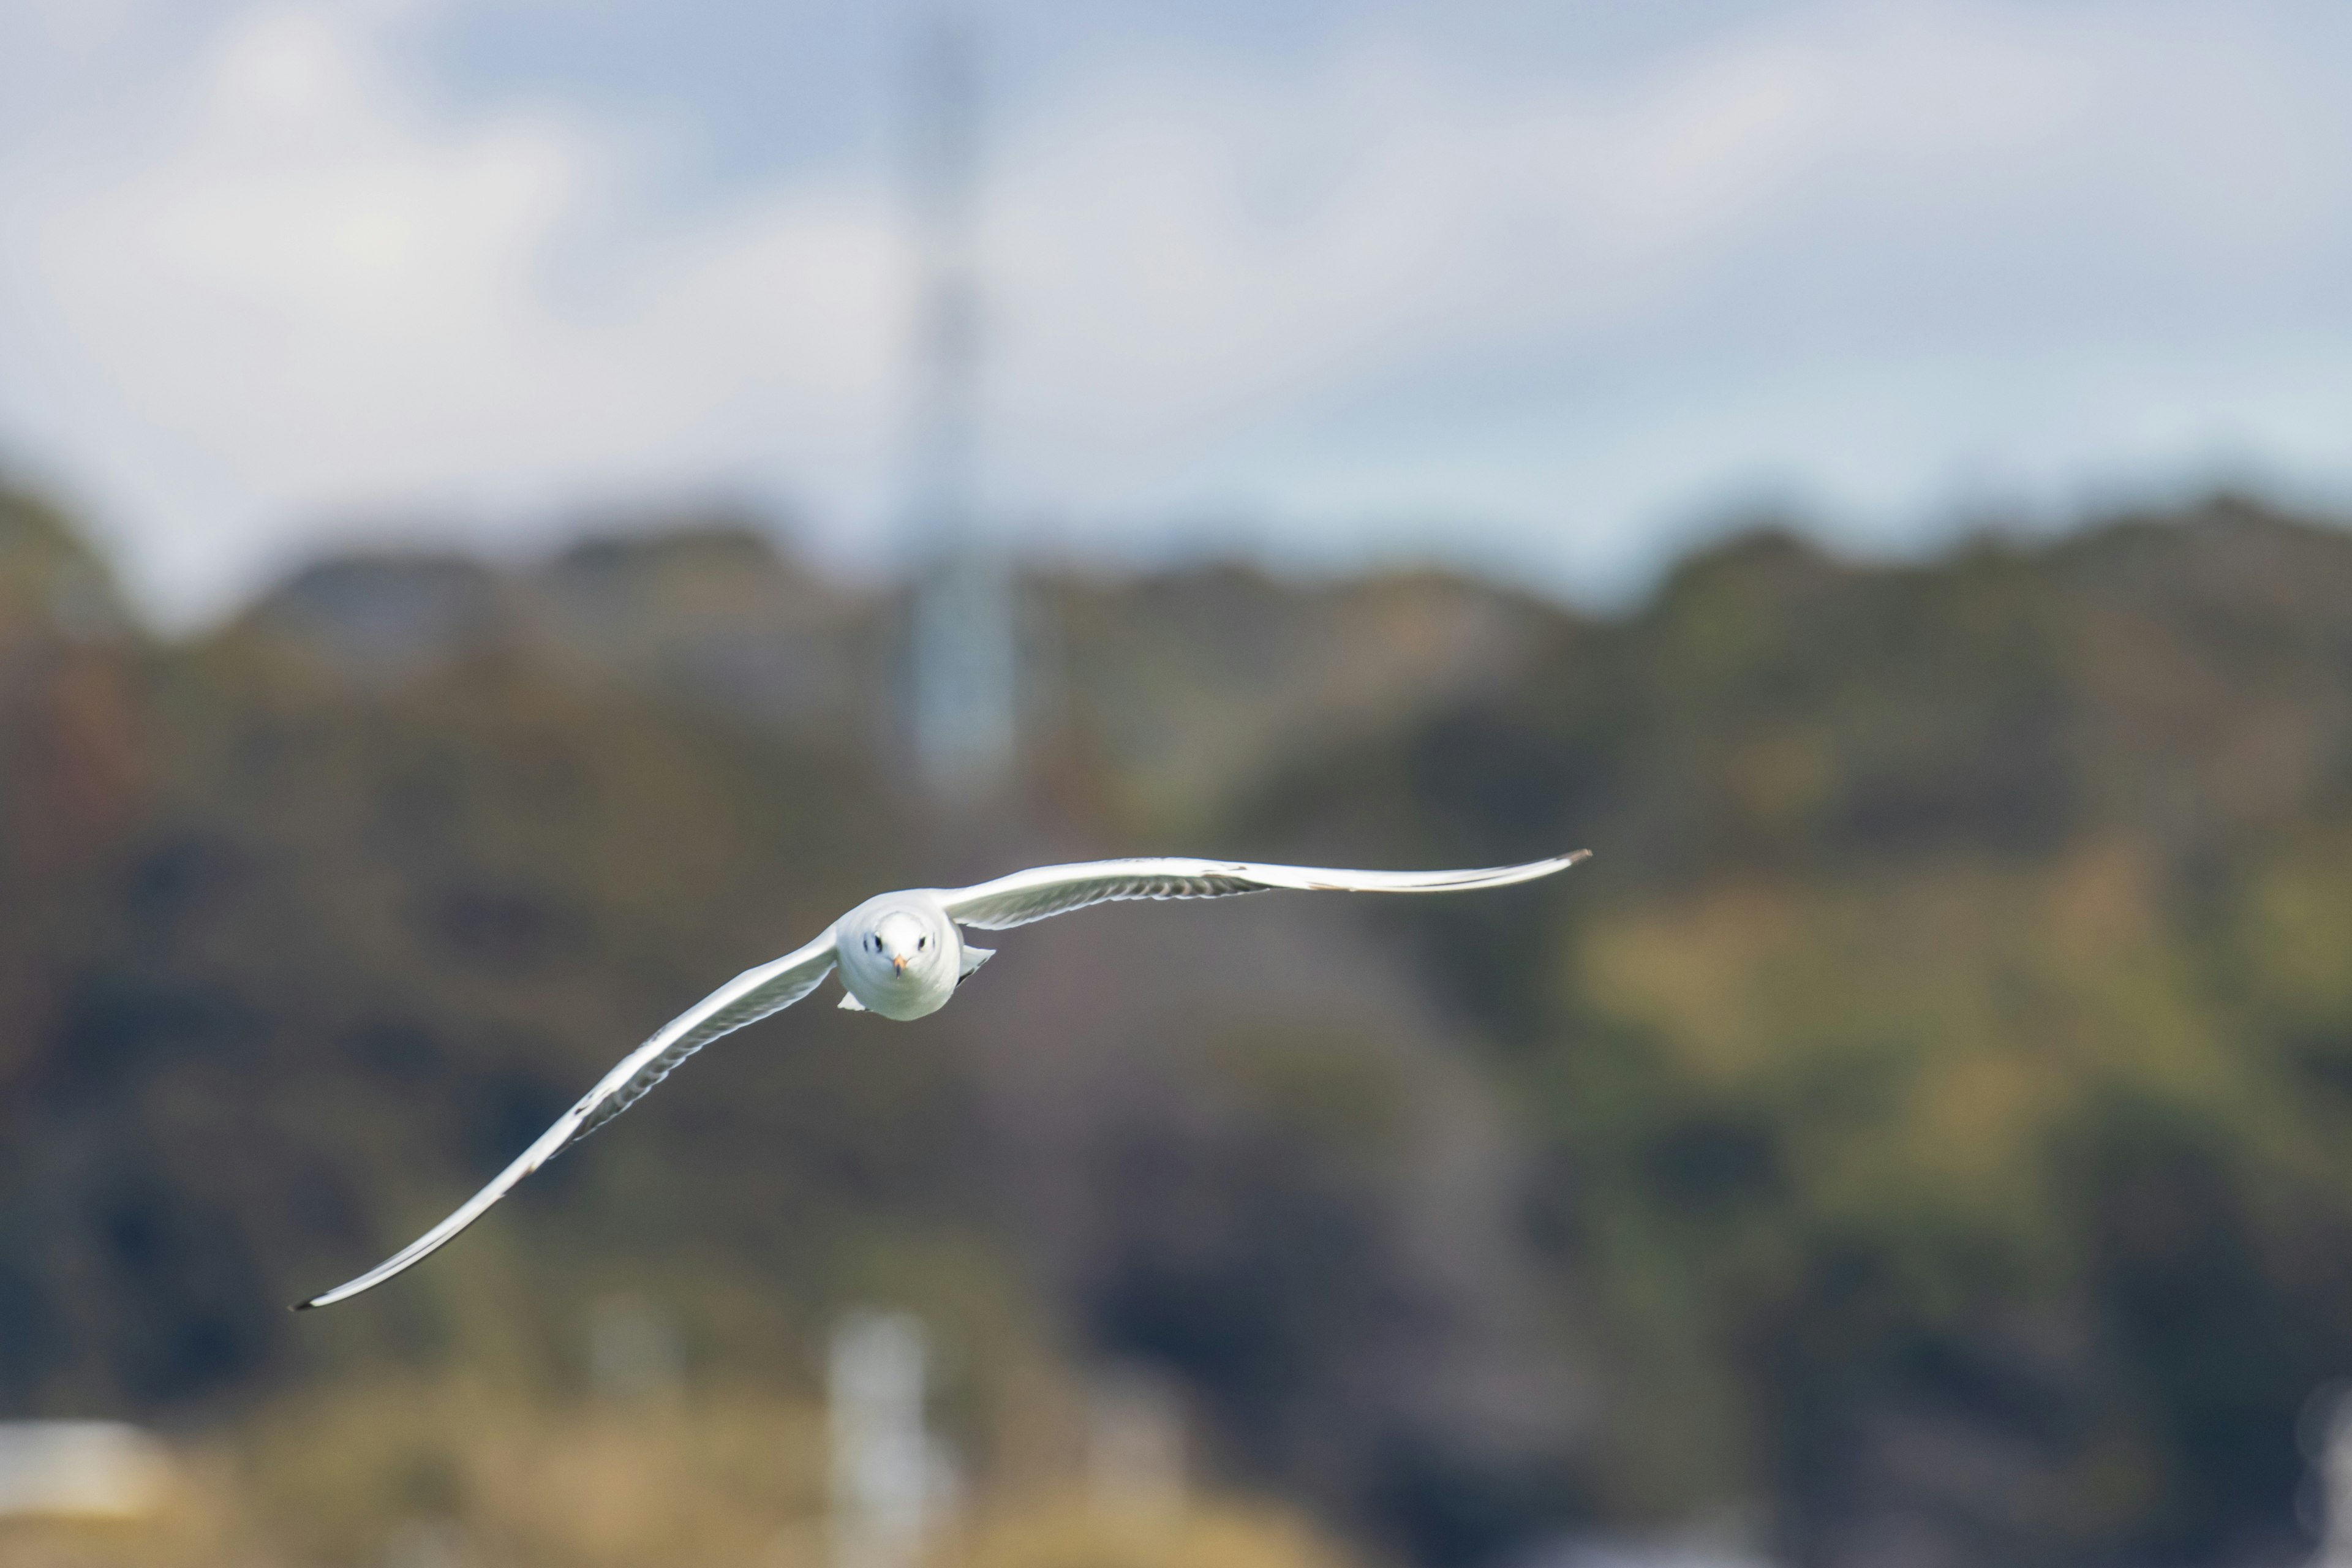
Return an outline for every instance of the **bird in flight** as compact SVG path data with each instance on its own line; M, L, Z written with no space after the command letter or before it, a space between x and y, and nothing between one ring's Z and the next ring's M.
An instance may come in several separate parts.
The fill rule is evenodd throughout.
M963 889L892 891L862 902L807 945L730 980L628 1055L482 1190L417 1240L364 1274L298 1305L297 1310L321 1307L356 1296L404 1271L448 1242L551 1157L624 1111L704 1045L802 1000L837 967L845 989L839 1006L903 1022L935 1013L994 953L966 942L961 930L998 931L1112 900L1210 899L1278 889L1435 894L1507 886L1552 875L1589 857L1580 850L1555 858L1506 868L1416 872L1330 869L1174 858L1118 859L1036 868Z

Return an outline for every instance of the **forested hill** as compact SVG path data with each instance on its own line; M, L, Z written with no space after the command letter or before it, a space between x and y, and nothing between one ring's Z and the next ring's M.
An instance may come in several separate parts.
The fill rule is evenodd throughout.
M2241 501L2092 525L2053 544L1969 542L1927 565L1858 565L1765 533L1694 556L1633 613L1603 619L1436 574L1300 585L1241 569L1028 582L1035 744L1017 804L936 815L890 782L899 601L838 589L726 519L593 542L528 569L437 557L327 561L194 641L143 636L62 518L16 494L0 515L0 1405L231 1424L299 1388L388 1363L495 1366L521 1396L563 1386L583 1301L617 1284L656 1294L688 1324L698 1375L801 1382L838 1306L884 1297L922 1309L980 1369L1032 1357L1142 1360L1185 1380L1223 1474L1304 1499L1385 1553L1433 1563L1489 1562L1561 1523L1642 1524L1750 1506L1794 1561L1843 1564L2266 1561L2296 1551L2297 1411L2352 1355L2352 535ZM1482 864L1580 844L1598 854L1570 877L1490 900L1121 909L1007 936L1003 958L921 1032L806 1005L715 1050L398 1288L298 1322L282 1307L396 1247L496 1169L625 1047L722 976L803 941L858 896L1062 856L1172 850L1371 865ZM976 1466L1012 1386L975 1371L954 1394Z

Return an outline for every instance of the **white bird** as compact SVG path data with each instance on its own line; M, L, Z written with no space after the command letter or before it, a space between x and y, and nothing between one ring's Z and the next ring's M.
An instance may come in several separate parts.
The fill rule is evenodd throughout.
M1329 869L1186 858L1135 858L1042 867L959 889L915 889L887 893L861 903L807 945L731 979L629 1054L488 1185L432 1229L373 1269L299 1305L296 1310L325 1306L362 1293L407 1269L448 1242L549 1159L624 1111L704 1045L803 999L837 966L845 990L840 1007L908 1021L935 1012L994 953L966 943L960 928L1001 931L1108 900L1216 898L1277 889L1431 894L1500 887L1552 875L1589 857L1580 851L1507 868L1418 872Z

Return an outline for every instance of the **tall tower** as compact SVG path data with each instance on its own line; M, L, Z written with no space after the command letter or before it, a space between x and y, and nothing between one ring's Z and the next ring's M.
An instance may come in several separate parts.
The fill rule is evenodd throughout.
M1014 587L1008 562L982 537L977 512L982 307L976 241L979 110L974 20L965 0L919 0L910 175L921 289L909 442L907 531L919 563L911 614L908 710L913 749L928 786L937 795L964 799L992 794L1005 783L1013 765L1020 714Z

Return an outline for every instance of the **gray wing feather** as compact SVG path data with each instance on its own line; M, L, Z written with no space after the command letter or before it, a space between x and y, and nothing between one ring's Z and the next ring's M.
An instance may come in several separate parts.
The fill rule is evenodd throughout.
M962 925L982 930L1007 929L1101 902L1119 900L1220 898L1276 889L1408 893L1434 893L1505 886L1550 875L1589 857L1582 851L1513 867L1417 872L1382 872L1170 858L1111 860L1038 868L963 889L940 891L939 897L949 916Z
M302 1303L300 1309L321 1307L355 1296L404 1271L458 1235L521 1181L570 1144L588 1135L634 1104L691 1055L717 1038L794 1004L815 988L835 965L834 932L830 930L816 941L770 963L742 973L669 1024L620 1062L494 1180L426 1234L365 1274Z

